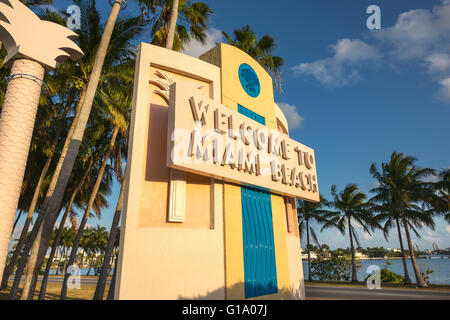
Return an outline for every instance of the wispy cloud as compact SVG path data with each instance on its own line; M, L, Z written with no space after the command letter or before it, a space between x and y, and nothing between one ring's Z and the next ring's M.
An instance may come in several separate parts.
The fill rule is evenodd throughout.
M359 39L339 39L335 44L331 46L333 53L331 57L308 63L302 63L293 67L294 72L301 75L308 75L312 76L318 81L326 85L333 86L342 86L361 79L360 68L367 63L376 61L380 58L380 54L376 48Z
M216 46L216 43L221 43L223 36L221 31L214 28L212 28L206 31L207 37L205 44L195 39L193 39L187 44L182 52L197 58L204 53Z
M406 11L399 15L394 25L363 35L364 41L357 39L340 39L332 47L333 53L331 57L307 63L300 63L292 68L297 74L313 76L317 81L329 86L342 86L362 79L361 70L364 65L371 65L375 61L381 60L385 63L399 67L404 61L416 61L431 77L438 87L439 98L450 103L450 0L441 0L440 4L430 9L419 9Z
M286 117L289 127L292 130L301 127L303 123L304 119L298 112L296 107L297 106L286 103L277 103L277 104L281 109Z

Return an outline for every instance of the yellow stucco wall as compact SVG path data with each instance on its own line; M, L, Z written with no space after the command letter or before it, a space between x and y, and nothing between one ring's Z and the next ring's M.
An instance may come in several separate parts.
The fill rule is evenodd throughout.
M248 55L236 48L222 43L201 57L202 61L162 48L142 43L138 54L133 109L130 131L129 161L130 165L126 189L115 299L195 299L199 298L220 299L245 299L244 258L242 220L241 185L218 181L188 173L186 180L186 221L181 223L167 222L167 201L169 194L169 170L165 163L167 137L163 135L167 128L167 101L157 94L151 82L155 72L159 70L180 80L203 86L211 98L235 110L238 104L264 117L269 128L277 128L276 118L286 121L274 104L272 80L268 73ZM292 299L304 298L303 277L301 270L300 246L298 234L287 234L286 209L283 197L272 193L271 197L278 293L251 299ZM238 73L239 66L246 62L257 74L261 85L260 95L255 98L250 97L241 86ZM152 106L156 106L156 117L152 119Z
M242 51L232 46L225 44L220 44L199 58L221 67L221 73L222 103L234 110L238 109L238 104L264 117L268 127L277 129L276 118L276 112L281 112L274 103L273 86L272 79L262 66L251 57ZM244 265L243 242L241 196L241 186L232 184L224 183L224 215L225 237L225 260L226 282L227 288L226 293L227 299L245 299L244 284ZM291 284L288 257L285 205L282 196L272 194L271 198L272 206L272 214L277 275L278 293L264 296L256 297L251 299L291 299ZM255 98L250 96L245 92L240 83L238 70L242 62L250 65L256 73L260 82L260 94ZM280 119L283 123L287 121L284 116Z

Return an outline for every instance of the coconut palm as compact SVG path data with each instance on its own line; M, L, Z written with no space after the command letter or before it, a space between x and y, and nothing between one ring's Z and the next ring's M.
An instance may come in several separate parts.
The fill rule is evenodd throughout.
M272 55L273 50L276 48L276 43L273 37L265 35L258 40L255 32L248 25L239 29L235 29L233 33L234 37L233 39L224 31L223 34L228 43L240 49L248 54L262 65L274 79L274 84L281 92L281 68L285 62L281 57Z
M82 56L82 51L73 41L76 37L75 33L66 28L54 23L40 20L29 8L17 0L0 1L0 14L4 18L0 20L0 40L5 47L8 54L4 60L4 64L12 64L10 78L4 99L0 121L0 185L4 191L0 195L0 206L4 212L0 225L0 277L3 273L11 231L17 207L36 115L45 68L50 69L55 67L57 62L62 62L68 58L76 60ZM28 37L29 29L22 26L25 21L35 33L35 37Z
M124 19L119 21L112 32L122 0L116 0L101 37L99 46L96 52L91 73L89 75L89 80L78 120L74 129L73 134L69 142L64 145L63 150L65 157L61 157L58 163L47 193L46 202L42 211L42 218L37 220L38 226L44 220L43 225L32 234L36 238L29 259L29 267L26 274L22 299L31 298L30 288L35 287L39 265L43 261L44 251L44 247L47 247L48 239L48 231L55 223L60 205L68 179L77 155L80 143L84 134L88 118L92 108L92 104L100 77L100 69L105 65L112 66L120 63L129 57L132 52L130 46L130 42L144 30L143 25L145 23L138 18ZM92 15L88 15L88 13L95 11L95 1L87 1L76 0L82 4L89 3L94 3L94 5L88 6L92 10L85 10L88 17L93 17L93 19L87 21L92 23L99 22ZM17 296L17 292L18 282L15 281L10 297L13 298ZM24 263L19 263L20 271L23 272L24 267ZM108 51L108 55L106 57L106 49L111 39L111 44Z
M444 219L450 224L450 169L448 168L441 171L438 176L439 180L432 185L434 191L430 198L425 201L425 205L436 213L440 215L444 215Z
M39 295L38 299L40 300L45 299L46 290L47 286L48 278L56 250L59 245L60 238L67 218L72 216L72 224L77 231L78 227L78 223L73 219L75 215L72 209L75 199L86 180L94 162L94 158L91 158L88 164L85 168L80 180L78 184L72 193L70 199L63 216L61 219L59 227L52 246L51 252L49 256L43 278L41 282L41 286ZM74 171L74 173L78 174L78 171Z
M346 229L349 235L351 256L352 260L352 282L357 282L357 273L355 259L355 253L354 240L359 248L361 247L358 238L355 227L356 224L360 225L364 231L370 234L369 228L373 230L375 225L369 204L365 202L366 196L363 192L359 190L357 184L347 184L344 190L338 193L335 185L333 184L331 188L331 192L333 199L329 205L339 211L330 211L322 216L327 220L324 224L321 230L333 227L337 228L344 236Z
M324 223L327 221L321 217L323 214L329 212L322 209L328 203L326 199L320 196L320 202L310 202L303 200L297 200L297 211L299 232L301 237L303 237L306 231L306 246L308 258L308 280L311 281L312 280L311 269L311 258L310 254L311 250L310 239L310 234L311 234L313 241L318 245L316 246L321 247L314 229L310 224L312 222Z
M120 106L126 112L130 104L127 104L127 100L120 103L113 104L109 94L104 97L108 106L110 107L113 125L113 128L108 147L107 149L100 168L97 179L95 183L87 206L85 210L85 213L81 221L77 236L74 243L74 246L69 259L69 265L73 264L75 260L77 251L81 237L95 199L97 195L98 189L103 178L103 174L110 159L110 157L115 148L115 144L119 131L126 132L127 126L127 122L124 115L120 111ZM66 274L63 282L60 299L65 299L67 294L67 283L69 275Z
M138 0L141 7L142 13L145 16L154 15L150 20L151 28L151 43L160 46L177 51L183 50L183 45L189 43L190 39L193 38L203 43L206 39L207 21L213 12L207 4L202 2L192 2L188 0Z
M107 245L105 251L104 258L99 278L94 295L94 300L101 300L103 299L106 282L107 277L109 273L111 257L114 261L115 255L113 251L117 244L117 236L119 228L119 223L122 210L124 197L126 176L127 176L127 168L125 168L125 176L121 178L121 187L119 197L117 202L112 224Z
M381 172L378 171L374 163L371 167L371 173L380 183L380 188L373 191L380 195L378 202L383 201L391 207L392 215L398 219L404 229L409 249L412 264L418 287L426 287L427 285L423 278L417 265L410 233L411 229L419 238L420 235L415 228L420 228L425 225L433 229L434 223L431 214L433 210L425 210L423 206L419 206L420 202L427 201L432 195L431 184L422 180L428 176L434 174L434 170L427 168L420 168L414 165L416 159L394 151L392 154L388 163L382 163Z
M378 173L374 164L372 164L370 171L372 175L378 180L379 186L370 190L370 192L376 194L370 200L373 210L377 213L374 219L379 223L385 223L382 227L383 234L387 242L388 241L389 233L392 228L396 227L399 240L402 257L402 260L404 272L404 284L412 284L410 279L406 261L406 256L404 248L401 227L401 213L392 206L392 200L389 192L389 188L386 188L386 180Z

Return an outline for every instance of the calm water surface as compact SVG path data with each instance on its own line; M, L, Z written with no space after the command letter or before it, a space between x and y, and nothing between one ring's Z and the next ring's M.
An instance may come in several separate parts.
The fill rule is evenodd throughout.
M431 258L433 259L425 258L417 259L419 269L423 270L430 269L434 271L430 276L430 283L435 284L450 284L450 259L446 256L443 258ZM362 268L357 274L358 280L361 281L365 279L368 275L367 270L368 266L372 265L376 265L382 268L386 265L386 260L362 260ZM402 259L397 260L389 260L392 264L386 267L391 271L403 276L404 275ZM408 273L412 281L415 282L415 278L413 268L410 259L407 260ZM303 260L303 269L306 280L308 277L308 271L307 262Z

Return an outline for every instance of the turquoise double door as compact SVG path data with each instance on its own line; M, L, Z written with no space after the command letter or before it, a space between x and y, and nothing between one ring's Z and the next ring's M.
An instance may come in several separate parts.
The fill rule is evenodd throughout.
M241 186L241 193L242 216L243 236L244 266L245 292L245 297L248 298L278 293L275 253L272 214L271 196L269 191L258 187L250 186ZM265 118L238 104L238 111L250 118L265 125Z

